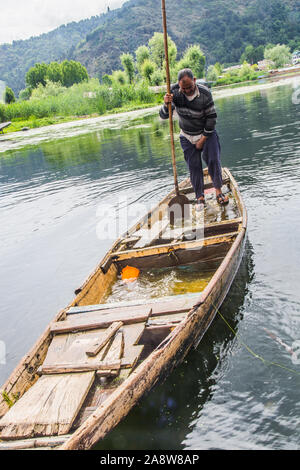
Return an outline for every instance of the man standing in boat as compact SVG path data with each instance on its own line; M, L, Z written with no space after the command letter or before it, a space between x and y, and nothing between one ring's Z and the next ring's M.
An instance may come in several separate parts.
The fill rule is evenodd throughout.
M208 167L208 171L215 187L217 200L220 205L224 205L229 202L228 197L223 194L221 190L222 184L222 171L220 157L220 147L219 138L215 128L217 116L211 92L208 88L203 85L197 85L195 77L190 69L186 68L178 72L178 83L171 88L171 94L167 93L164 97L164 104L161 108L159 114L162 119L168 119L169 115L168 107L168 103L172 102L172 109L176 111L179 117L179 125L181 129L180 136L180 141L189 170L191 182L196 195L196 200L199 208L203 210L205 203L203 170L202 166L201 153L204 160Z

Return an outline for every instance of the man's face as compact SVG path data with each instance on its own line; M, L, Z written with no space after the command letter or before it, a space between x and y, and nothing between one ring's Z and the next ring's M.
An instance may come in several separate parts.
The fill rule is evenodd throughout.
M191 79L190 77L186 76L184 76L179 82L180 91L186 95L189 96L193 95L195 91L196 83L196 78Z

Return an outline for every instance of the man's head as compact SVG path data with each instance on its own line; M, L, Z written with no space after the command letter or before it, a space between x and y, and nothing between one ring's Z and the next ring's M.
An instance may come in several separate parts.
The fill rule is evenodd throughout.
M192 72L190 68L187 68L180 70L178 74L178 82L180 89L180 91L188 96L192 96L195 91L196 85L196 77L195 79Z

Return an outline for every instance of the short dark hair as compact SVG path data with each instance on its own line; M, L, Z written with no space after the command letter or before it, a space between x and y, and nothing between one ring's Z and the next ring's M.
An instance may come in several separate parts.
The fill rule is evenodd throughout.
M178 82L179 82L186 76L192 79L194 79L194 76L192 70L189 68L184 68L178 72Z

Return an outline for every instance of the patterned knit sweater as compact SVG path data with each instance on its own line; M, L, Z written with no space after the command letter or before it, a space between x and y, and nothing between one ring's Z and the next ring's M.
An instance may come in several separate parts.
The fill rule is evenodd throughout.
M188 100L185 95L181 92L178 84L171 86L171 92L173 95L172 109L175 109L179 117L179 126L186 134L193 135L197 135L202 134L208 137L212 134L215 128L217 116L212 95L209 89L203 85L197 85L199 90L199 96L191 101ZM159 114L162 119L168 119L169 115L168 108L165 104L161 107Z

